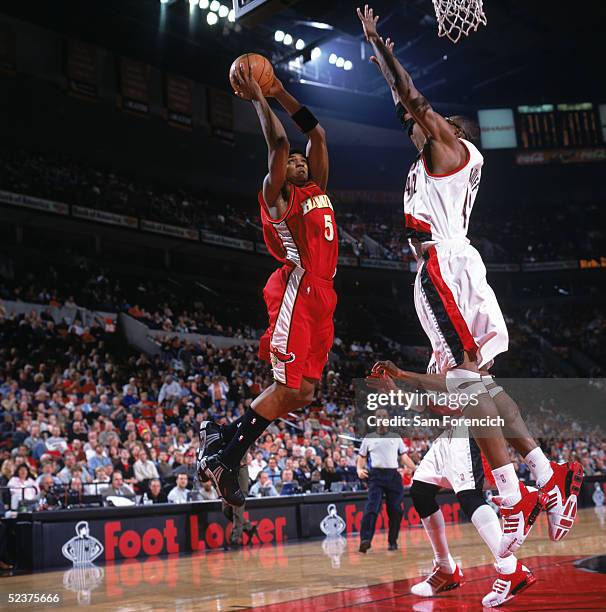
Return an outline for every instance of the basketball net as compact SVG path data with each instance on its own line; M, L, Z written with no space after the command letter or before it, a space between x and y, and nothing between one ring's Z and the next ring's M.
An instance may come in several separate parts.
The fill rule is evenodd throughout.
M457 43L463 34L467 36L472 30L476 31L480 24L486 25L487 21L483 9L483 0L433 0L438 26L438 35L441 37L445 36L450 39L453 43Z

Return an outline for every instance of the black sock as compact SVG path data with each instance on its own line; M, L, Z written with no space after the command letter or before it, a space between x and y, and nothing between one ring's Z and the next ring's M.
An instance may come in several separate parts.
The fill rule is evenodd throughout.
M225 443L229 443L239 429L246 413L245 413L237 419L221 427L221 432L223 439Z
M238 468L242 459L250 447L266 429L270 425L270 421L259 415L250 407L240 420L240 425L230 441L222 453L222 460L225 465L232 469Z

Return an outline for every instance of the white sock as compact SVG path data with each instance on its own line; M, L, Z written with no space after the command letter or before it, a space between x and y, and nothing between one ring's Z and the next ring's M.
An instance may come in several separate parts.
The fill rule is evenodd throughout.
M496 514L491 507L486 504L477 508L473 514L471 520L477 530L479 535L485 542L493 555L496 564L500 573L507 574L515 572L517 565L517 560L514 555L504 558L499 557L498 552L502 534L500 523Z
M529 466L532 475L538 487L541 487L545 485L553 475L553 470L549 461L540 447L536 446L524 459L525 463Z
M449 573L453 573L456 566L455 562L450 554L445 532L445 522L441 510L438 510L422 520L423 525L431 543L434 554L434 558L436 563L442 571Z
M503 498L503 502L508 506L513 505L521 499L521 495L519 487L519 481L512 462L501 467L492 470L492 474L494 477L499 494Z

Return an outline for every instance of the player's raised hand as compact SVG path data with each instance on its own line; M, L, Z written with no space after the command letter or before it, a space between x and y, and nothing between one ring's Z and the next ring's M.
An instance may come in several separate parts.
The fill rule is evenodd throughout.
M394 43L392 39L388 37L384 42L382 37L379 37L380 41L384 43L387 54L393 55ZM374 63L381 69L381 67L377 58L374 54L368 59Z
M235 71L234 78L236 85L235 93L240 97L247 100L259 100L263 98L263 94L259 85L253 76L252 68L249 64L248 69L242 62Z
M380 16L375 16L373 9L366 4L363 11L359 8L356 9L357 14L361 22L366 40L369 42L374 39L378 38L377 25Z
M399 378L401 375L401 371L392 361L387 360L383 361L379 361L372 367L371 374L375 376L387 376L391 378Z

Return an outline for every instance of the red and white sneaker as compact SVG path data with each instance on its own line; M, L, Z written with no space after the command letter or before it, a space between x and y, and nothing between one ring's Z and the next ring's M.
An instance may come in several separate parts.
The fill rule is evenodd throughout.
M439 593L451 590L459 587L463 585L463 573L457 564L453 573L448 573L443 571L436 565L433 572L423 581L412 586L411 593L421 597L433 597Z
M503 533L500 544L499 557L504 558L516 552L524 542L541 510L545 507L548 498L547 494L534 488L528 488L520 482L521 499L512 506L507 506L507 500L502 500L500 511L503 524Z
M514 597L535 583L536 579L530 570L518 560L515 572L511 574L503 574L499 573L492 586L492 590L481 600L484 607L498 607L509 601Z
M568 534L574 523L577 511L577 498L584 478L584 470L581 464L577 462L558 464L550 461L554 473L550 480L540 489L548 495L546 507L547 512L549 537L553 541L560 541Z

